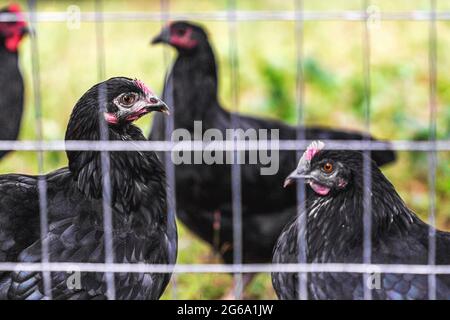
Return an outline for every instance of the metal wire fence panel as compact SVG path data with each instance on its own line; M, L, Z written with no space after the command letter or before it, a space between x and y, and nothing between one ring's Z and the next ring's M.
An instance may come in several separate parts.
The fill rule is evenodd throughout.
M429 71L429 138L415 141L403 140L382 141L360 140L324 140L328 150L358 150L364 152L364 234L362 263L307 263L307 248L306 229L300 226L306 225L305 206L306 191L304 186L297 189L298 213L298 242L299 248L298 263L286 264L243 264L243 233L252 231L243 229L242 176L239 160L240 151L262 150L297 151L300 159L301 152L312 142L305 137L305 77L303 69L304 58L304 23L324 21L354 21L363 25L361 58L363 81L364 124L367 131L371 129L371 38L370 25L374 18L370 1L361 0L361 10L327 11L304 11L304 1L294 0L294 11L246 11L237 9L237 0L228 0L226 11L194 12L172 12L170 0L160 0L160 12L108 12L103 10L103 1L95 0L94 12L77 12L78 22L95 22L98 81L105 78L107 52L104 41L104 22L129 23L143 21L161 22L163 26L170 20L227 21L231 102L237 115L239 110L238 22L275 21L293 21L295 29L295 102L298 130L296 140L220 141L205 142L197 140L171 141L171 134L175 127L173 117L165 120L165 141L109 141L107 125L100 120L100 141L81 141L45 140L43 133L39 61L40 53L36 34L31 35L31 57L36 129L36 141L0 141L0 150L35 151L38 155L38 172L41 177L38 184L42 254L42 263L22 263L0 262L0 271L33 271L42 272L45 295L52 299L50 272L70 272L75 268L81 272L97 272L106 274L107 296L111 300L116 298L115 273L171 273L175 274L200 273L234 273L234 296L239 299L243 296L243 274L283 272L299 273L298 290L300 299L308 299L308 275L315 272L349 272L362 274L364 283L372 272L428 275L429 299L436 299L436 275L450 274L450 265L436 265L436 214L437 152L450 152L450 140L438 139L436 134L437 120L437 21L450 21L450 11L436 11L436 0L430 0L430 9L404 12L375 12L377 21L424 21L429 23L428 59ZM233 264L178 264L174 265L122 264L115 263L111 201L110 151L159 151L165 153L164 164L167 180L167 191L168 215L174 217L177 211L176 192L176 168L171 159L171 153L178 151L201 151L205 150L232 151L237 159L231 167L233 238ZM399 264L372 264L372 235L371 171L370 152L379 150L418 151L428 153L429 214L428 265ZM58 263L50 261L47 235L48 231L47 192L43 153L53 151L101 151L103 207L103 226L105 241L105 263ZM37 12L36 1L30 0L25 16L33 30L40 23L66 23L70 17L71 12ZM16 21L17 15L0 13L0 22ZM98 102L105 107L106 87L99 91ZM364 299L372 299L372 291L364 285ZM166 68L170 68L169 56L166 50L162 59ZM232 115L232 128L239 128L239 118ZM177 279L173 279L173 298L177 298ZM167 95L166 101L170 106L174 101L174 96ZM173 87L172 79L166 79L165 86Z

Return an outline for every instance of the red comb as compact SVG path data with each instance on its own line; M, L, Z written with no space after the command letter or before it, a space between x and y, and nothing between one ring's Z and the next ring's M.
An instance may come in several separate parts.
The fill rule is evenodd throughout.
M13 23L9 24L1 24L3 28L7 30L8 35L4 40L4 44L7 50L11 52L16 52L20 43L20 42L24 35L24 29L26 26L26 20L20 8L19 4L12 4L7 7L8 13L11 13L15 15L17 20Z
M9 4L8 11L13 13L17 13L22 11L20 5L15 3L10 5Z
M138 88L139 87L145 94L149 94L153 95L153 93L151 89L143 82L141 80L135 79L134 82Z
M323 149L325 145L323 142L319 141L313 141L307 148L305 152L305 156L306 160L311 161L314 156L321 150Z

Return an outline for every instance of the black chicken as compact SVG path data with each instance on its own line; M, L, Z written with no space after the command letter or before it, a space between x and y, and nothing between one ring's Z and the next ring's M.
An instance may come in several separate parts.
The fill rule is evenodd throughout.
M237 115L237 125L233 125L231 118L232 114L221 107L217 95L218 81L214 54L205 32L200 26L187 22L173 22L163 29L161 33L153 39L152 43L163 43L173 46L178 52L178 56L171 71L168 76L162 97L174 108L174 129L183 128L193 134L195 121L202 121L202 133L214 127L224 133L227 128L258 129L279 129L279 139L295 139L297 128L289 126L280 122ZM226 263L233 263L232 215L231 204L231 165L181 164L176 167L176 196L178 217L187 227L213 246L213 249L221 255ZM270 261L273 247L284 225L295 215L296 197L295 189L286 193L281 186L284 178L296 163L296 152L280 152L279 173L275 175L260 175L261 165L242 165L243 263L261 263ZM361 133L332 130L316 127L306 127L305 131L307 139L361 139L365 136ZM165 119L155 114L150 140L165 140ZM374 160L380 165L391 162L396 158L392 151L373 152Z
M296 170L286 180L286 185L301 177L311 190L305 204L305 211L301 213L306 221L307 263L363 263L363 221L364 203L363 158L361 153L353 151L339 151L325 150L322 142L314 142L303 155ZM404 203L392 185L379 169L373 161L371 167L372 262L376 264L428 264L428 239L429 225L419 219ZM308 299L363 299L364 284L372 288L372 299L428 299L428 279L427 275L409 274L381 274L378 280L372 277L364 282L361 274L353 273L312 273L308 275L307 285ZM299 261L298 236L299 223L295 219L283 231L274 250L273 263L295 263ZM298 273L272 273L272 282L279 299L298 299ZM436 264L450 265L450 233L436 230ZM450 275L436 275L436 298L441 299L450 299Z
M0 22L0 112L3 116L0 119L0 140L16 140L18 136L23 112L24 94L24 86L22 77L18 65L18 47L23 37L28 31L24 18L18 5L11 5L8 7L0 10L0 14L5 13L16 14L18 21L12 22ZM7 150L0 150L0 159L7 154Z
M123 151L109 153L110 161L112 204L114 263L174 264L176 259L177 241L175 221L167 217L165 174L162 165L154 152ZM47 202L49 230L47 236L50 262L82 262L105 263L102 196L102 177L100 153L92 151L67 151L69 166L55 171L45 176L47 183ZM146 141L141 131L131 122L152 111L168 112L166 105L151 92L142 82L122 77L116 77L96 85L86 92L75 105L66 132L66 140L100 140L100 120L105 119L110 141ZM38 177L14 174L0 175L0 260L14 262L41 262L41 249L39 216ZM170 278L170 274L115 273L116 299L156 299L160 297ZM53 299L102 299L106 297L105 273L81 273L81 288L69 289L66 283L70 274L54 271L51 275ZM41 272L0 272L0 299L45 299ZM100 108L99 101L105 101L105 108Z

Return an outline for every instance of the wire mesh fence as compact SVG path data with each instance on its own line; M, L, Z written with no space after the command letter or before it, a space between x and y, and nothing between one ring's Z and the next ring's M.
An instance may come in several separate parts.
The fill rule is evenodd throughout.
M31 48L32 75L36 131L36 141L0 141L0 150L32 151L38 154L38 174L44 177L44 152L55 151L101 151L103 205L105 244L105 263L70 263L49 261L48 238L47 187L45 178L39 178L40 226L41 230L42 258L40 263L20 263L0 262L0 271L43 271L44 292L48 298L52 297L50 271L106 272L107 298L116 299L114 273L173 273L174 292L172 298L177 298L176 275L186 273L234 273L235 298L243 298L243 273L299 272L298 290L300 299L308 299L308 272L352 272L367 275L374 273L428 274L429 299L436 299L436 274L450 274L450 265L436 265L436 230L436 182L437 152L450 152L450 140L437 140L436 130L437 106L437 32L436 21L450 21L450 12L436 10L436 0L429 0L429 8L407 12L381 12L367 0L361 1L361 10L333 11L304 11L304 1L293 0L295 9L290 11L245 11L237 9L237 0L227 0L227 10L206 12L170 12L170 0L161 0L160 12L108 12L103 10L103 1L95 0L95 12L82 12L72 5L66 12L38 12L37 1L29 0L25 16L32 30L39 30L39 23L94 22L96 27L97 76L99 81L105 79L105 60L108 54L104 44L104 22L132 23L138 21L155 21L164 25L170 20L223 21L227 23L228 33L231 102L237 115L239 111L239 73L237 24L241 22L264 21L293 21L295 26L294 39L296 54L296 83L295 102L298 130L296 140L223 141L203 142L194 140L179 142L171 141L171 134L174 129L173 117L166 120L165 141L136 141L132 143L121 141L108 141L108 132L105 123L100 129L100 141L81 141L45 140L42 131L41 89L39 61L44 58L38 48L39 31L31 34ZM364 179L365 191L363 257L362 264L336 263L307 263L305 230L299 227L299 251L298 264L242 264L242 234L251 231L242 228L241 168L238 160L231 166L233 227L233 264L178 264L174 265L124 264L114 263L109 151L160 151L166 154L164 165L167 177L168 215L175 216L177 211L175 167L169 155L175 151L196 151L213 150L234 152L235 158L239 159L240 151L261 150L298 151L298 158L311 141L307 140L303 129L306 124L304 114L306 106L304 101L305 79L303 70L304 50L304 25L305 21L352 21L363 24L361 61L363 73L364 124L368 133L371 127L371 24L383 21L423 21L429 24L428 58L429 74L429 139L420 141L396 140L386 142L365 140L325 141L328 150L360 150L364 152ZM428 221L430 225L428 265L418 265L372 264L371 213L371 182L369 152L375 150L419 151L428 153L429 212ZM305 210L304 202L306 195L305 186L297 189L298 215ZM17 16L2 12L0 21L15 21ZM169 52L165 51L161 60L168 69L170 62ZM364 299L372 299L371 290L364 286ZM105 88L100 91L98 101L106 101ZM233 127L239 127L239 117L233 117ZM166 102L170 106L174 99L170 96ZM166 86L172 86L171 79L167 79ZM304 220L299 219L299 225L306 224Z

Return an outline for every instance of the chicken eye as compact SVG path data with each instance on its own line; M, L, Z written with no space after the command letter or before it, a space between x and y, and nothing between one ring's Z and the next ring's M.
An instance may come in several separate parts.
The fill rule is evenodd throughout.
M131 93L127 93L127 94L122 95L119 100L120 104L124 106L131 106L136 100L136 95Z
M333 165L329 162L325 163L322 167L322 171L329 174L330 173L333 171Z

